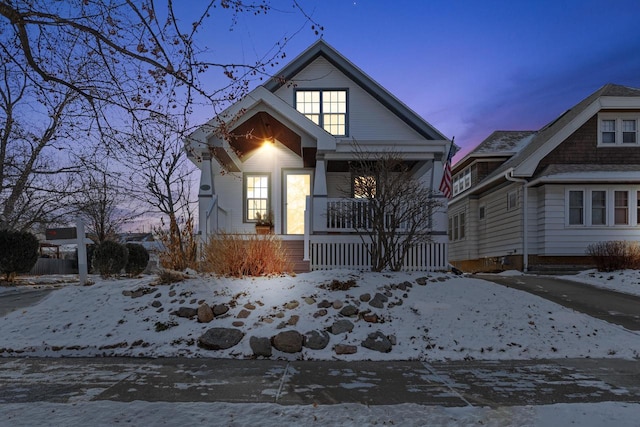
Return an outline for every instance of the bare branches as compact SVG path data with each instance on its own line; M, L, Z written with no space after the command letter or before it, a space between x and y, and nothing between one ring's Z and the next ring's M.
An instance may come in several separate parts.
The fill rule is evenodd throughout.
M374 153L366 152L354 141L355 160L351 162L348 186L342 189L346 197L355 197L350 202L342 204L338 212L332 212L332 215L339 217L341 221L352 225L367 245L372 259L372 271L380 271L386 268L397 271L403 267L405 258L411 249L417 245L431 241L432 215L444 206L438 199L433 198L431 192L422 183L418 177L413 175L410 164L397 153L390 151L382 153Z

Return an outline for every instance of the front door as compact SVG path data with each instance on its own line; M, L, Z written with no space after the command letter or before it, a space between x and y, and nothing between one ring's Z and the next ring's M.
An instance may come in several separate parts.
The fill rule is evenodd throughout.
M284 234L304 234L305 218L306 197L311 195L311 173L304 171L284 171Z

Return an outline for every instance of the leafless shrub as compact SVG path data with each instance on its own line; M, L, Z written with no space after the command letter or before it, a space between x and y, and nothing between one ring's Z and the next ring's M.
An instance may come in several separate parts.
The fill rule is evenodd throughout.
M606 241L590 244L585 251L592 257L596 266L599 271L609 272L617 270L628 269L636 269L640 268L640 243L633 241Z
M210 238L203 250L203 259L201 267L203 271L234 277L271 275L284 273L292 271L291 266L287 259L286 252L282 247L280 239L274 235L256 235L244 236L235 234L221 233Z

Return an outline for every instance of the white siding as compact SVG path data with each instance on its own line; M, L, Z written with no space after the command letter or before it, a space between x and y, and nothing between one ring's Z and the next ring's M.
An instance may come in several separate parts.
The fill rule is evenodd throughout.
M325 88L338 89L348 88L348 125L349 133L346 139L367 140L386 140L393 141L422 139L421 136L383 106L370 95L339 71L325 59L320 57L294 77L295 87L286 85L278 89L275 94L294 107L294 93L296 89L321 89Z
M485 218L478 230L478 254L479 258L488 257L503 256L507 254L522 254L522 232L521 228L522 222L522 188L521 184L512 183L486 196L479 199L479 204L484 204L485 208ZM507 194L513 191L517 191L517 196L516 207L507 211Z
M540 255L555 256L580 256L585 255L585 250L589 244L602 241L621 240L640 240L640 226L634 225L635 215L631 215L632 224L624 226L569 226L566 222L566 205L565 196L567 189L592 189L612 191L617 190L632 191L632 197L640 187L627 185L615 186L601 186L547 185L541 188L544 193L544 204L540 221L542 232L542 240L539 245L541 249ZM631 199L631 209L635 209L635 205Z
M282 145L278 144L267 149L260 148L245 158L242 167L244 173L271 173L271 206L273 210L276 234L281 232L282 182L282 169L293 168L302 168L303 164L301 158ZM215 190L219 197L219 203L220 207L230 212L229 222L225 228L227 232L238 233L255 233L255 227L253 223L243 223L243 182L242 173L227 173L214 175Z

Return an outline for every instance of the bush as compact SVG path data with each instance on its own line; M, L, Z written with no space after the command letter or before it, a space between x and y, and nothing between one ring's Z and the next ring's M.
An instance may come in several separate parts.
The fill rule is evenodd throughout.
M128 243L127 242L126 247L128 251L128 259L125 267L125 271L128 275L133 276L138 275L144 271L148 264L149 260L149 254L146 248L140 244Z
M197 246L193 229L193 219L189 218L185 223L181 229L177 227L173 230L155 229L158 239L163 244L164 249L159 255L160 265L165 268L178 271L182 271L188 268L197 269Z
M286 252L282 247L281 242L275 235L250 235L245 238L239 235L222 233L211 237L203 249L203 255L202 270L222 275L235 277L279 274L291 271L291 267L287 259Z
M638 269L640 266L640 244L635 241L608 241L590 244L585 251L592 257L596 266L599 271L608 272L625 269Z
M113 241L104 241L95 248L92 265L95 270L104 278L119 274L127 264L128 254L127 248L123 245Z
M36 263L38 258L39 243L36 237L32 234L28 232L7 230L0 230L0 272L5 275L6 280L10 281L16 273L28 273Z

